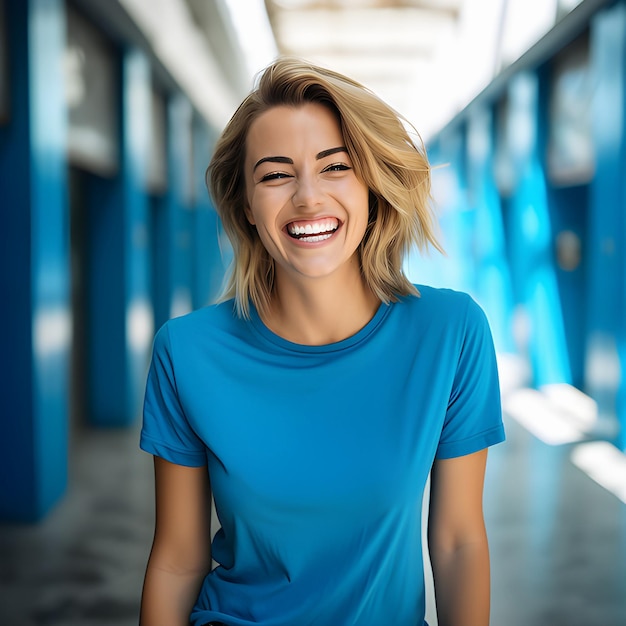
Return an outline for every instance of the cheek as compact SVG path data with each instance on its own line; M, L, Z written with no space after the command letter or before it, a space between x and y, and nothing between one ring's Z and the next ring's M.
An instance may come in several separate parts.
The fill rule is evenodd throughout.
M275 223L282 208L288 201L288 193L281 187L274 187L272 188L256 189L247 195L247 207L244 209L249 222L259 228L265 227L271 229L275 228Z
M266 249L273 247L274 243L278 236L276 224L276 212L273 208L275 203L268 202L268 198L262 194L255 194L249 199L249 204L245 209L245 213L249 223L254 227L258 236Z
M369 221L369 212L370 196L368 188L364 187L359 187L359 192L355 195L358 197L358 201L354 205L358 207L359 216L367 222Z

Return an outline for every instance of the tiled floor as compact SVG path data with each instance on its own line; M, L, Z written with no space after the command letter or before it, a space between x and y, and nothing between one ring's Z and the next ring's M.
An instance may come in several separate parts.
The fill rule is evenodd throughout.
M599 486L570 462L572 445L548 446L531 436L515 422L508 420L508 443L492 450L486 486L485 504L492 558L492 626L626 626L626 504Z
M58 507L38 526L0 526L0 626L136 626L138 621L138 606L144 569L150 546L153 523L152 458L137 450L137 433L133 431L105 432L84 433L77 444L71 469L72 481L68 494Z
M549 446L536 439L514 421L507 418L508 442L491 450L486 487L485 507L491 545L493 589L492 626L626 626L626 504L600 487L570 462L571 444ZM66 498L43 523L33 526L0 526L0 626L136 626L141 584L152 532L153 510L151 458L137 450L137 432L91 432L83 435L75 453L72 468L72 485Z

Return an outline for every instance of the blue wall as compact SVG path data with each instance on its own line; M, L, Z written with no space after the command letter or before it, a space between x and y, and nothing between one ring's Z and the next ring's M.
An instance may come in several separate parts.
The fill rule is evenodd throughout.
M586 303L587 323L587 354L585 374L586 387L598 403L601 418L608 432L614 428L614 415L618 415L621 426L617 435L620 447L626 450L626 399L624 395L624 373L626 369L625 335L626 331L626 274L625 221L626 198L626 2L620 2L595 16L591 25L591 63L597 83L593 105L594 140L596 155L596 171L590 186L589 235L588 239L589 275Z
M68 221L66 211L66 165L64 147L66 120L60 58L64 44L64 3L60 0L30 0L7 3L11 89L11 117L8 126L0 128L0 189L2 224L0 231L1 291L3 298L1 317L5 331L3 369L0 379L2 414L0 420L0 518L32 521L40 518L64 492L67 480L68 372L71 326L69 303Z
M219 288L224 267L219 250L219 223L202 182L215 134L201 119L184 95L170 85L167 141L168 163L167 188L160 196L149 194L146 171L151 143L151 92L155 79L149 53L118 40L113 46L118 70L118 171L105 173L92 170L90 164L72 162L80 222L71 238L80 237L84 310L72 312L67 137L68 122L62 65L66 42L66 12L64 0L32 0L6 3L9 40L11 114L7 123L0 127L0 290L4 302L0 315L6 332L0 381L0 520L33 521L42 518L65 493L71 462L68 443L70 414L80 414L72 428L131 427L137 424L154 329L172 315L209 303ZM85 343L74 366L85 370L72 373L72 336ZM85 325L84 337L72 331L72 313ZM86 386L80 401L72 401L71 384Z
M121 68L121 166L116 176L109 178L90 177L86 208L89 212L90 270L89 289L90 343L88 367L89 375L88 421L97 426L126 426L136 421L141 404L141 394L152 336L153 318L150 289L149 202L146 187L150 124L150 68L147 60L138 50L128 50L120 58Z
M499 352L512 352L528 362L533 383L538 387L558 382L579 386L597 402L599 414L594 433L626 449L626 270L626 4L623 0L604 7L582 25L573 18L548 43L530 53L493 84L428 143L433 164L450 164L434 172L436 198L440 205L443 239L450 257L432 262L411 258L407 266L415 279L421 273L434 283L469 290L487 310ZM556 183L550 179L547 157L551 121L549 96L552 58L587 29L590 40L589 64L592 88L591 133L595 163L591 181L584 179Z
M502 210L502 204L494 174L495 142L495 124L493 111L485 107L478 108L469 115L468 126L467 167L471 202L475 215L473 231L470 235L473 246L474 263L476 267L476 276L474 290L477 300L481 303L488 315L496 347L499 352L509 353L514 351L514 344L510 331L512 322L513 298L510 272L507 262L505 233Z

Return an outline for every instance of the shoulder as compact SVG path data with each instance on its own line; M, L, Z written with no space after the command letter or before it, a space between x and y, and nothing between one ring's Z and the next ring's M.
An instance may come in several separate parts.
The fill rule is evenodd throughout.
M227 329L238 323L233 301L229 300L220 303L203 307L190 312L184 315L170 319L164 324L161 330L165 328L172 334L181 334L198 332L199 331L206 332L212 329Z
M239 319L236 314L233 301L229 300L221 303L200 308L184 315L170 319L163 324L157 332L155 338L155 349L167 346L174 346L181 343L187 346L201 339L205 340L221 334L235 332L237 328L246 322Z
M458 347L463 343L468 336L476 334L490 334L489 327L485 314L480 306L468 293L445 288L438 288L417 284L419 295L404 297L397 305L396 319L404 333L411 329L418 334L421 342L427 335L435 341L437 345L454 345Z
M402 301L406 308L410 311L446 322L465 319L468 315L473 316L483 311L468 293L447 288L438 288L426 285L414 284L420 295L404 297Z
M415 297L425 302L433 303L441 305L445 305L449 306L469 301L471 297L468 293L448 288L442 288L421 284L414 284L420 295Z

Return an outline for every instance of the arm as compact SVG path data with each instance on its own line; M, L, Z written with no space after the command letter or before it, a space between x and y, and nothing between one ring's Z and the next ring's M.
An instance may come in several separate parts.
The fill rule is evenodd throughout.
M190 614L197 597L203 579L211 567L210 540L210 485L206 467L183 467L155 457L156 516L155 535L147 567L142 596L140 626L188 626Z
M431 474L431 493L428 530L428 541L433 572L439 626L488 626L490 609L490 575L488 546L483 516L482 498L487 449L469 455L450 459L435 460Z

